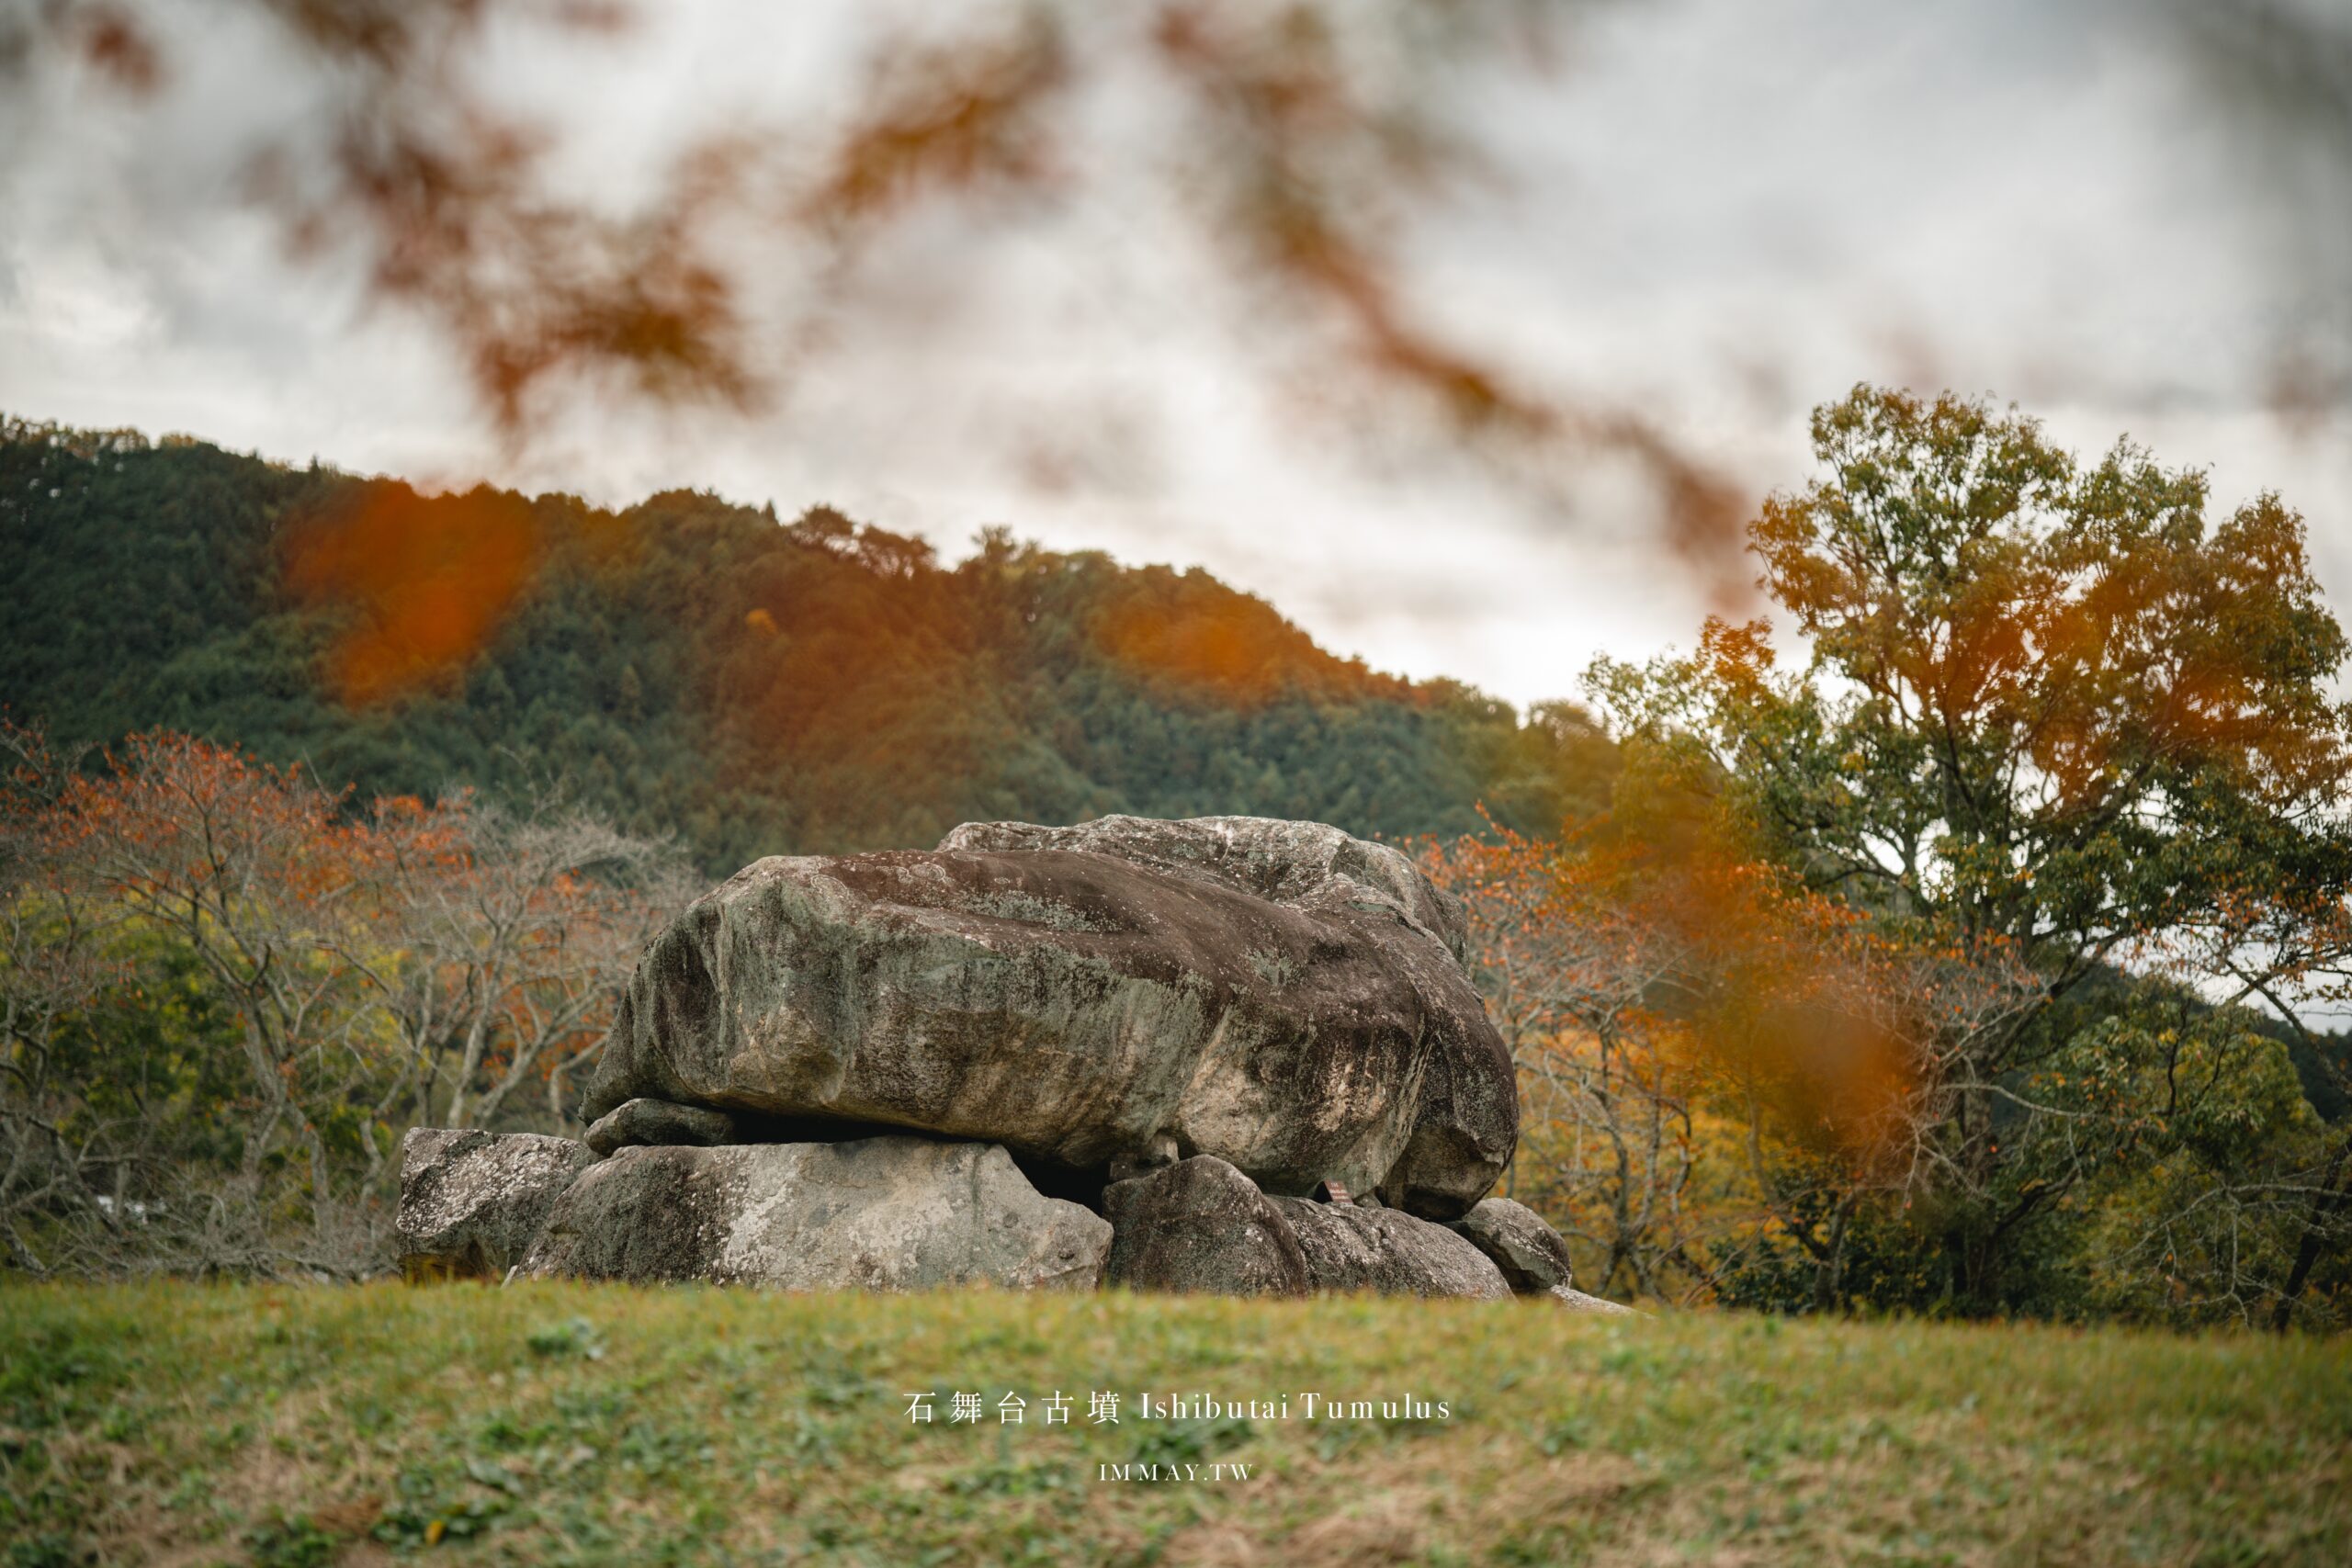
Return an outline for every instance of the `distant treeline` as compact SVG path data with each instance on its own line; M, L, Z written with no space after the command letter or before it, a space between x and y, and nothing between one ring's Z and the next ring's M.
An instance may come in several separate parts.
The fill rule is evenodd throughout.
M0 549L7 563L9 628L0 644L0 703L71 748L162 726L241 746L368 797L433 794L456 782L509 795L558 783L628 832L677 834L707 873L723 874L761 854L928 846L960 820L1236 812L1312 818L1388 838L1476 830L1481 805L1510 828L1544 834L1606 802L1614 751L1582 710L1564 703L1527 716L1458 682L1408 682L1327 653L1271 606L1198 570L1125 567L1097 552L1053 553L989 529L967 560L944 567L930 547L814 506L791 522L699 492L668 491L617 513L562 494L420 496L406 485L266 462L200 443L0 422Z

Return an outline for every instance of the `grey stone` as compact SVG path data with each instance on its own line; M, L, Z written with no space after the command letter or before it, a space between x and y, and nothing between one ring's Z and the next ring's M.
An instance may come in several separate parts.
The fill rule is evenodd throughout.
M585 1142L598 1156L606 1156L624 1146L713 1146L748 1141L739 1119L726 1111L678 1104L648 1098L631 1099L597 1120L586 1132Z
M1571 1264L1565 1242L1543 1218L1525 1206L1509 1199L1490 1198L1482 1201L1462 1218L1448 1227L1467 1239L1494 1262L1514 1292L1524 1294L1543 1293L1571 1282Z
M1148 1141L1143 1149L1114 1156L1109 1166L1109 1180L1114 1183L1127 1181L1177 1163L1180 1156L1173 1138L1160 1134Z
M1552 1288L1546 1294L1564 1310L1583 1314L1641 1317L1648 1315L1634 1308L1581 1292L1565 1284Z
M1306 1258L1289 1223L1255 1184L1228 1162L1210 1156L1198 1156L1104 1189L1102 1208L1114 1229L1103 1282L1136 1290L1245 1295L1303 1295L1309 1287Z
M1270 1201L1291 1226L1306 1258L1310 1287L1317 1292L1355 1292L1500 1299L1511 1293L1499 1270L1471 1243L1445 1227L1393 1208L1367 1209L1280 1196Z
M1080 1205L1039 1195L1001 1146L889 1135L839 1144L624 1147L591 1168L559 1203L526 1268L532 1274L650 1282L700 1280L803 1289L917 1290L973 1284L1080 1290L1095 1287L1113 1234L1108 1223Z
M553 1136L419 1127L408 1131L402 1142L401 1197L395 1226L402 1274L413 1280L458 1278L500 1278L526 1257L558 1200L595 1159L584 1143Z
M1271 1193L1305 1194L1326 1177L1417 1214L1457 1218L1487 1191L1515 1145L1518 1107L1510 1061L1460 960L1464 928L1459 908L1397 852L1317 824L1230 817L1170 822L1114 816L1074 829L976 823L955 829L937 852L763 859L678 916L643 955L586 1098L586 1114L599 1118L637 1096L853 1130L899 1128L1003 1144L1033 1161L1101 1178L1150 1167L1169 1147L1226 1158Z

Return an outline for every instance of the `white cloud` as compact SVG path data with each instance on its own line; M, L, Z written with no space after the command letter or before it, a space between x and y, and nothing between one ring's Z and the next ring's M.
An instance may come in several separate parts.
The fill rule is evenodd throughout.
M1275 603L1335 649L1413 675L1453 674L1522 702L1566 693L1596 650L1637 657L1690 637L1703 604L1679 570L1628 543L1635 504L1599 468L1563 518L1416 451L1369 463L1347 431L1296 415L1261 344L1265 322L1216 288L1212 265L1168 200L1131 184L992 238L947 213L897 236L876 262L842 343L760 420L585 407L520 457L501 452L440 344L413 320L367 306L353 275L289 265L265 223L227 200L243 145L306 106L241 40L208 51L170 107L44 125L0 186L0 407L79 423L194 430L232 446L456 484L480 477L621 502L679 484L792 510L820 499L957 552L981 524L1125 558L1202 565ZM2090 450L2128 429L2169 462L2211 464L2225 503L2276 486L2310 516L2325 580L2352 595L2352 446L2340 407L2298 434L2268 414L2269 387L2304 297L2238 144L2143 6L1663 0L1603 11L1565 68L1477 106L1506 176L1413 236L1422 296L1450 327L1554 386L1635 406L1763 491L1804 479L1803 411L1862 378L1949 385L2018 399ZM521 91L587 107L568 176L625 197L699 129L737 118L780 124L854 86L870 9L709 0L669 9L650 34L548 59L515 45L492 63ZM1079 159L1135 167L1149 117L1119 98Z

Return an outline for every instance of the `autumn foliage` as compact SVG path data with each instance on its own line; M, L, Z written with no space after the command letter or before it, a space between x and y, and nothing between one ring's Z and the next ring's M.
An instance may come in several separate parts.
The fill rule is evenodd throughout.
M2352 717L2328 689L2348 647L2310 574L2301 520L2271 495L2210 520L2203 475L2165 469L2128 444L2087 467L2047 442L2033 421L1977 403L1862 388L1814 415L1820 478L1766 504L1748 533L1766 588L1802 637L1807 665L1787 670L1771 625L1709 623L1694 656L1595 667L1589 684L1623 750L1613 810L1555 845L1501 833L1430 851L1430 868L1465 897L1533 1114L1518 1173L1565 1210L1607 1276L1651 1291L1783 1306L1867 1304L1976 1314L2122 1312L2171 1318L2336 1322L2346 1301L2347 1139L2313 1112L2335 1055L2307 1019L2344 997L2352 874Z
M601 1040L615 981L682 884L662 852L552 807L526 813L457 796L435 803L395 797L360 808L345 795L201 739L161 731L134 737L95 773L61 769L37 733L10 728L5 850L6 1077L0 1081L0 1227L17 1266L363 1273L382 1263L401 1130L410 1124L560 1124L568 1077Z
M1955 953L1907 950L1847 908L1683 818L1679 833L1654 840L1655 811L1626 810L1548 840L1494 827L1487 836L1426 846L1422 867L1464 903L1487 1002L1520 1068L1523 1142L1506 1185L1589 1249L1593 1287L1651 1299L1712 1301L1754 1251L1778 1238L1826 1243L1778 1191L1785 1169L1800 1165L1851 1197L1904 1184L1938 1042L1981 1024L1984 1010L2029 1004L2040 991L2013 966L1964 964Z
M390 699L459 671L487 645L530 581L542 548L529 504L517 496L485 489L430 504L404 484L386 482L363 486L327 513L309 518L288 536L286 581L299 602L327 609L343 622L326 672L334 691L345 704L365 705Z
M1261 598L1235 593L1203 571L1177 573L1161 570L1137 573L1093 612L1091 632L1096 646L1116 668L1136 678L1190 697L1251 710L1285 696L1306 695L1344 700L1366 698L1410 699L1413 689L1403 680L1373 672L1359 660L1337 660Z

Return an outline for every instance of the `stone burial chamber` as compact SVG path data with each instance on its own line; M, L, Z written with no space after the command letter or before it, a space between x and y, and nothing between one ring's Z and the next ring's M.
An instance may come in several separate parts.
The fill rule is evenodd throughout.
M1518 1111L1513 1065L1470 979L1461 908L1399 852L1319 824L1234 817L1167 821L1113 816L1073 828L967 823L933 851L762 859L695 901L657 935L639 963L584 1096L585 1141L418 1128L405 1143L400 1243L410 1279L523 1274L830 1288L1128 1288L1271 1294L1359 1289L1484 1298L1524 1294L1605 1308L1572 1292L1561 1241L1531 1210L1487 1196L1515 1147Z

